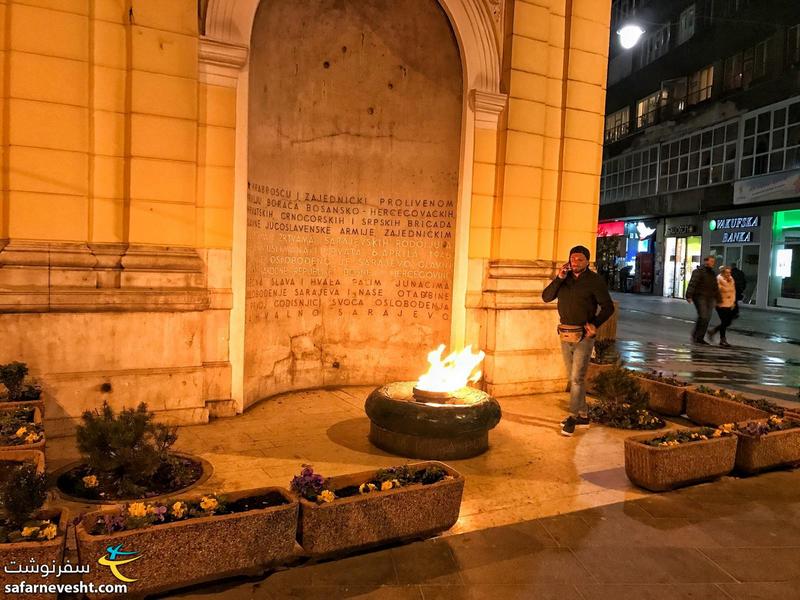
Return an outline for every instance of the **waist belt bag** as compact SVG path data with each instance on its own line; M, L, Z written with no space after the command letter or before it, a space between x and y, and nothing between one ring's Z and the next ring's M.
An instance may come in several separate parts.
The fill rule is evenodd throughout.
M561 341L564 342L575 343L579 342L583 339L585 332L584 327L580 326L566 325L558 325L557 330Z

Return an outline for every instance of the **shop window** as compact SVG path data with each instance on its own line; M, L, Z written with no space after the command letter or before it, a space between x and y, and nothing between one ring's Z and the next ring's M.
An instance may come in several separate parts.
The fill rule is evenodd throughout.
M658 110L661 94L660 90L642 99L637 102L637 128L642 129L656 124L658 120Z
M714 70L713 66L708 66L693 74L689 79L688 87L687 104L692 105L705 101L711 97L713 82L713 77Z
M800 308L800 210L775 212L773 219L773 251L769 290L769 305Z
M604 161L601 176L601 203L606 204L631 199L656 195L657 188L658 146L652 146L647 148Z
M693 4L683 10L680 16L678 32L678 44L682 44L688 40L694 35L695 29L695 23L696 13L695 4Z
M618 140L627 135L629 131L630 121L630 108L626 107L606 116L605 138L605 142L613 142Z
M740 169L740 177L744 178L800 168L800 100L795 99L745 116Z
M660 191L669 192L717 184L735 179L736 151L739 127L737 120L728 123L704 130L674 141L662 144L660 152Z

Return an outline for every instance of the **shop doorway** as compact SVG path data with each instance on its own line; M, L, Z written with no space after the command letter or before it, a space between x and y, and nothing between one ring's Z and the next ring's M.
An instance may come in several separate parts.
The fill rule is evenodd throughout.
M743 304L755 304L756 300L759 256L759 244L746 244L744 245L716 245L711 247L711 255L715 256L717 269L724 265L729 266L735 262L738 267L745 274L746 284L742 301Z
M701 236L692 236L690 237L672 237L666 238L665 251L664 278L664 297L685 298L686 289L693 270L701 264Z

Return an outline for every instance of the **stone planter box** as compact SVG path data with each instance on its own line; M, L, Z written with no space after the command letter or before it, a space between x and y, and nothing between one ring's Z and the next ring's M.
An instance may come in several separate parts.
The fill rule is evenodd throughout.
M737 438L733 435L666 447L645 445L643 441L660 437L664 433L657 435L650 434L634 436L625 440L625 467L627 476L635 485L651 491L663 491L716 478L730 473L733 469L736 456Z
M36 466L37 473L41 474L45 474L45 456L43 452L39 450L33 450L21 449L19 450L6 450L0 454L0 463L5 462L13 462L22 463L28 460L33 461ZM0 482L2 482L2 478L0 478Z
M46 438L43 431L42 439L38 442L32 444L10 445L4 445L0 444L0 453L22 450L37 450L44 451L46 443ZM34 414L33 423L40 425L42 424L42 414L38 408L34 406ZM18 407L9 408L5 403L0 406L0 412L6 412L10 410L14 410ZM10 403L16 405L18 403ZM19 403L21 404L28 404L26 403Z
M426 485L415 484L393 489L337 499L330 503L319 504L300 498L300 526L298 540L308 556L319 557L347 553L390 542L427 537L446 530L453 526L458 518L464 483L463 477L447 465L433 461L409 464L410 469L420 469L434 465L441 467L453 478ZM366 482L377 473L372 470L330 478L328 487L333 490Z
M90 535L89 529L99 515L118 512L119 507L88 513L76 527L77 548L80 564L93 565L90 573L83 578L97 585L119 583L109 569L98 566L97 560L108 553L106 547L121 545L121 550L138 552L142 558L118 568L124 575L137 581L128 584L128 596L144 596L236 575L260 575L268 567L286 562L295 554L295 542L298 514L298 504L287 491L281 488L264 488L226 494L228 501L274 492L278 493L289 502L284 505L231 514L196 518L106 535ZM105 594L88 597L107 598L116 596Z
M612 364L602 364L594 363L590 361L587 370L585 379L586 389L588 393L595 393L594 380L600 373L613 369L614 365Z
M800 462L800 428L796 428L768 433L758 438L740 432L736 432L739 438L735 463L736 471L747 474L751 474L795 463Z
M723 424L767 418L769 414L761 410L739 402L701 393L690 387L686 394L686 413L689 419L696 424L718 426Z
M45 405L44 400L38 399L40 400L28 400L12 402L4 401L0 401L0 409L11 409L25 407L33 407L38 408L43 418L45 414Z
M649 409L660 414L672 416L679 416L684 414L686 393L688 386L674 386L658 381L641 377L637 377L638 382L642 390L648 393L649 397L648 405Z
M23 542L4 544L0 544L0 563L5 567L12 569L12 561L18 566L37 565L61 565L64 554L67 528L69 522L67 513L63 510L53 510L40 512L36 518L49 519L58 525L59 535L52 540ZM61 582L53 575L43 579L39 573L28 573L14 574L3 572L2 579L2 584L17 584L23 582L27 584L56 584ZM0 587L0 598L12 598L55 599L57 594L40 593L22 594L5 594L4 588Z

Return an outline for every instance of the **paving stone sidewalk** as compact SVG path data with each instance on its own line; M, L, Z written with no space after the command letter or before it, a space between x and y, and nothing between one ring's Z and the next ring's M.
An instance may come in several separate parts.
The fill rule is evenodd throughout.
M258 581L232 581L171 595L176 598L284 599L375 598L394 600L507 600L511 599L576 600L795 599L800 597L800 476L785 470L746 479L731 478L646 498L374 551L343 559L282 570Z

